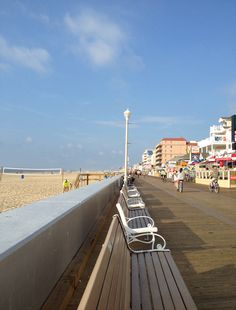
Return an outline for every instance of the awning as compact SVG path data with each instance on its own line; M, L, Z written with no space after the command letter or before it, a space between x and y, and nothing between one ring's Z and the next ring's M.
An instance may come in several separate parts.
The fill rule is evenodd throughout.
M216 158L215 160L219 162L220 161L232 161L233 160L232 157L224 157L220 158ZM236 158L235 159L236 161Z

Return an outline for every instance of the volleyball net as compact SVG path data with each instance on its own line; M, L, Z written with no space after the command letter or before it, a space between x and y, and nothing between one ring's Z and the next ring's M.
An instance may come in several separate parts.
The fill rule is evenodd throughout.
M61 168L39 168L41 169L35 168L24 168L6 167L2 167L1 170L2 174L17 175L59 175L63 174L63 169Z

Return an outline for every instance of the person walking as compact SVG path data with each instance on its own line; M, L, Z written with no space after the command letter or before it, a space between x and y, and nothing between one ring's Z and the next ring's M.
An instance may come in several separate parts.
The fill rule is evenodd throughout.
M69 179L65 179L63 183L63 193L66 192L68 192L70 188L70 184L72 184L67 180Z
M177 190L181 191L183 190L183 183L181 184L182 186L182 190L179 188L179 183L184 181L184 177L185 177L184 173L183 168L180 168L178 173L177 174Z

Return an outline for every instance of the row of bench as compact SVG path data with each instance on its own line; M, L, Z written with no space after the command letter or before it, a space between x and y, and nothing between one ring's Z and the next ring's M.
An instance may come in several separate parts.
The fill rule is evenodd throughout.
M134 310L165 309L169 310L173 309L197 309L195 304L173 259L170 250L166 248L166 241L159 233L157 228L146 207L137 188L124 185L121 190L119 199L116 205L118 214L114 215L106 238L82 298L78 308L80 310L107 309Z

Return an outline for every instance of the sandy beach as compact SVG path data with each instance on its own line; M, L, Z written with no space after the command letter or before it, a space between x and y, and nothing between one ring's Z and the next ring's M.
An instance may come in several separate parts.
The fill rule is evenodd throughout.
M20 207L27 204L52 196L58 195L62 193L63 175L25 175L25 179L21 179L20 175L12 175L2 174L0 182L0 212L6 211L13 208ZM78 174L76 171L72 173L64 173L64 179L67 178L73 185L75 181Z

